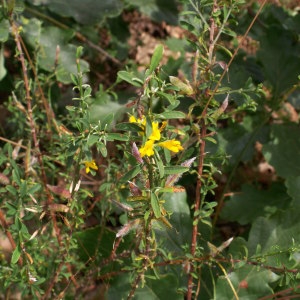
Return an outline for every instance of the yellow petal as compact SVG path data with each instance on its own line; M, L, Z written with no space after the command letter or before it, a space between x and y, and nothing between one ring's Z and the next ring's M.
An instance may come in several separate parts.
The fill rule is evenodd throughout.
M151 140L156 141L160 140L161 137L159 128L158 127L159 123L158 125L158 122L152 122L152 132L149 138Z
M181 145L180 141L178 141L174 139L173 140L169 140L159 143L158 146L163 147L171 151L176 153L184 149Z
M153 144L154 146L154 141L152 140L148 140L143 147L141 147L139 151L141 155L141 157L146 156L150 156L154 155Z
M130 115L129 120L130 123L137 123L137 119L132 115Z
M86 161L84 162L86 170L86 173L89 173L90 171L90 169L97 170L98 170L98 166L96 164L94 160L90 161Z

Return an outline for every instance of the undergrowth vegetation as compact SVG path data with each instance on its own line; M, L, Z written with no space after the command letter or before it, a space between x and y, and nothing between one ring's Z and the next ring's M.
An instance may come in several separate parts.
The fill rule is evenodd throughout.
M299 271L300 243L300 133L298 112L300 108L300 22L298 1L273 4L266 1L214 0L148 1L142 4L138 0L74 1L50 0L3 0L0 5L0 91L1 95L0 150L0 260L0 299L144 299L289 299L300 293Z

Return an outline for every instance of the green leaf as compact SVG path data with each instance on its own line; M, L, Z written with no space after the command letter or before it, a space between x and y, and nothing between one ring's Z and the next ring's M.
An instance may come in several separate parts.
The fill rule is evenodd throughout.
M31 45L33 47L35 47L38 41L40 46L39 51L39 67L44 70L52 72L55 68L57 80L63 83L67 84L72 83L72 78L71 80L70 74L76 74L77 72L76 57L77 47L68 42L73 38L74 34L73 30L60 29L60 28L51 26L43 27L41 31L35 35L33 40L31 30L30 32L32 26L30 22L28 26L24 25L24 33L25 37ZM83 60L80 60L81 70L83 73L88 71L89 67L87 62ZM38 23L33 26L37 27Z
M6 212L10 215L14 215L12 216L16 215L17 209L17 207L13 204L9 202L6 201L5 203L5 207L9 210Z
M140 87L143 85L143 82L139 79L133 74L126 71L119 71L117 74L119 79L123 80L133 85L133 86Z
M223 151L230 156L229 162L232 166L235 162L238 157L241 161L249 161L253 157L254 151L254 147L246 147L249 142L249 139L263 143L268 139L269 130L268 127L264 127L258 132L254 135L252 135L256 125L252 124L254 120L249 117L245 117L242 123L238 124L236 123L224 129L220 129L215 137L218 141L217 145L210 143L207 144L207 151L212 153L219 151Z
M188 81L184 82L180 79L178 77L170 76L169 75L169 79L172 84L173 85L177 88L178 88L181 93L185 95L189 95L189 96L194 94L193 88L192 87Z
M156 151L155 153L155 161L158 168L159 173L161 180L164 176L164 166L162 161L158 153Z
M35 184L28 189L28 194L31 194L32 195L41 189L41 185L39 184Z
M17 194L17 189L14 187L10 185L9 185L5 187L7 191L9 191L12 195L16 196Z
M286 181L285 183L287 188L287 193L292 197L293 201L293 205L298 208L300 205L300 176L296 176L298 177L289 177Z
M299 134L300 126L296 124L274 124L271 128L271 139L269 143L263 146L263 153L267 161L273 166L274 166L278 175L285 178L291 177L295 177L300 176L300 143Z
M108 127L110 126L114 119L114 113L109 113L101 122L101 130L103 130Z
M138 165L136 166L129 171L123 176L120 178L120 182L123 183L124 183L130 180L139 174L141 171L142 170L140 165Z
M264 262L266 265L278 267L284 266L288 269L299 265L299 258L295 255L291 255L291 251L286 251L300 244L300 222L298 210L291 209L286 211L280 212L270 218L266 218L260 217L254 222L250 231L247 246L250 256L256 256L257 248L259 244L260 250L259 256L266 254L268 255L264 257Z
M115 233L108 229L101 226L97 226L95 227L78 232L74 233L73 236L78 242L78 254L81 261L86 262L89 258L93 257L96 253L103 258L108 257L112 250L112 246L115 239Z
M161 214L159 202L157 195L155 193L151 192L151 206L153 210L154 214L156 218L160 218L161 216Z
M150 65L149 69L150 73L154 72L157 67L158 67L163 55L163 51L164 51L163 45L157 45L155 49L150 62Z
M100 122L103 126L107 123L106 131L111 130L115 124L124 119L124 114L129 110L122 104L115 102L116 98L113 94L103 90L101 86L100 86L99 90L96 94L96 99L91 99L91 103L92 103L89 107L90 118L91 122L97 123ZM107 117L113 113L114 117L113 121L109 123L110 117Z
M184 119L186 117L185 113L184 113L180 111L167 111L169 112L164 112L160 114L159 115L160 118L165 119Z
M177 174L181 174L190 170L189 169L188 167L178 166L166 166L164 169L164 173L167 175Z
M79 0L66 1L56 0L43 0L42 4L47 6L53 12L61 16L66 17L70 17L74 18L78 22L87 25L93 25L103 21L107 18L116 16L120 14L123 8L123 4L121 0L100 0L102 1L87 0L83 1Z
M21 183L19 193L20 191L20 197L23 198L27 193L27 183L26 181L22 181Z
M125 122L127 123L120 123L115 126L117 130L127 131L138 132L142 131L141 127L134 123L129 123Z
M89 135L87 140L87 144L90 148L92 146L99 141L99 136L97 135Z
M106 140L108 141L112 141L116 140L121 141L128 141L129 139L127 135L125 135L118 133L107 133L106 136Z
M157 300L166 299L179 300L183 300L184 298L183 294L177 292L178 283L178 279L175 275L171 274L161 275L158 280L154 279L149 279L149 272L147 272L145 277L147 278L143 287L139 286L136 290L134 296L134 300ZM104 298L108 300L122 299L126 299L131 289L131 284L129 276L125 274L116 277L110 282L110 286ZM153 273L151 271L151 276Z
M19 245L17 245L13 252L11 259L11 262L12 264L16 264L18 261L21 255L21 249Z
M12 177L14 182L18 184L17 185L21 186L21 181L19 171L18 169L14 169L12 172Z
M175 104L176 98L173 96L175 95L173 95L159 91L157 91L156 94L163 98L165 98L171 105Z
M279 276L269 270L265 270L263 269L259 270L254 266L249 266L247 265L235 271L228 274L228 279L226 279L224 275L220 276L217 281L215 299L222 300L235 299L232 289L228 282L229 279L233 286L240 300L256 300L262 297L274 293L270 285L270 284L278 280ZM242 281L246 288L241 288Z
M103 157L107 157L107 149L104 143L100 142L97 143L97 148L100 152Z
M283 184L279 183L274 183L266 190L260 190L250 185L242 185L242 191L238 193L231 197L229 201L226 201L221 215L226 220L239 222L242 226L252 222L260 216L269 216L273 214L279 210L287 208L291 200L287 193L286 189Z
M4 49L5 48L1 47L0 52L0 81L6 76L7 72L7 71L4 64L5 60L4 57Z
M189 205L188 206L186 192L182 192L178 193L167 193L163 195L163 199L165 200L164 207L167 211L172 211L172 214L169 221L174 229L158 228L156 230L156 235L159 241L163 242L165 250L174 253L176 253L184 255L184 251L181 245L189 244L191 240L192 232L192 222ZM182 271L178 270L178 274ZM184 281L184 277L180 279Z
M9 36L10 26L9 21L6 19L2 19L0 22L0 42L6 42Z
M143 1L142 6L140 0L126 0L126 2L132 5L134 5L144 14L148 16L155 21L159 23L163 22L163 21L173 25L176 25L178 22L178 6L176 1L174 0L153 0Z
M265 75L265 80L271 84L274 92L273 99L277 99L278 96L293 86L298 81L297 76L299 75L300 63L300 59L299 55L300 49L300 44L295 42L295 37L293 32L281 26L277 26L273 24L273 25L267 27L265 34L260 37L260 45L259 50L257 53L257 57L263 66L263 70Z

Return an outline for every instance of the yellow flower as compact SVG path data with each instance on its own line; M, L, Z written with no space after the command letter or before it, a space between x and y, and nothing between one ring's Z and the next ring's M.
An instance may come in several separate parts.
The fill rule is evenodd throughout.
M130 115L129 120L130 123L138 123L138 120L132 115Z
M146 156L144 155L149 156L155 155L154 154L154 149L153 151L154 141L152 140L148 140L143 147L142 146L139 150L141 157Z
M129 120L130 123L135 123L139 125L141 127L142 131L138 133L140 134L138 135L144 135L145 128L146 124L146 119L143 115L141 119L139 118L136 119L133 115L130 115Z
M84 162L86 170L87 175L89 173L91 169L96 170L98 170L98 166L96 164L94 160L90 161L86 161Z
M173 152L177 153L182 150L184 149L181 145L180 141L178 141L174 139L170 140L169 140L162 142L161 142L157 144L158 146L163 147Z
M161 136L160 131L158 127L158 122L152 122L152 132L149 138L149 140L157 141L160 140Z
M132 115L130 115L129 120L130 123L137 123L138 125L145 126L146 124L146 119L143 115L141 119L140 118L136 118Z

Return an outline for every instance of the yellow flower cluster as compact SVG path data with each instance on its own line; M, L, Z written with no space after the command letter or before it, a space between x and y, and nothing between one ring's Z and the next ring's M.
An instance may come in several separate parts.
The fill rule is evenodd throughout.
M148 156L153 156L154 154L154 147L157 146L165 148L175 153L177 153L184 149L181 145L180 141L175 140L175 139L163 141L164 142L155 143L155 141L159 141L161 138L161 132L165 127L167 123L168 122L163 122L162 126L160 128L158 122L152 122L152 130L151 134L146 142L139 150L141 157ZM143 131L141 134L144 135L145 128L146 124L146 118L142 116L142 119L137 119L133 116L131 116L130 115L129 122L134 123L136 123L142 127Z
M98 170L98 166L96 164L94 160L90 161L86 161L84 162L86 170L86 174L88 174L92 168L93 171L94 170Z

